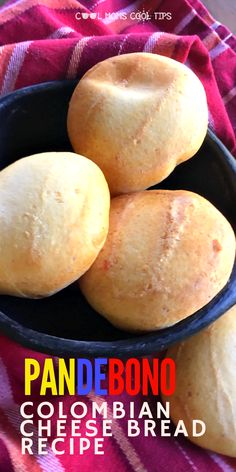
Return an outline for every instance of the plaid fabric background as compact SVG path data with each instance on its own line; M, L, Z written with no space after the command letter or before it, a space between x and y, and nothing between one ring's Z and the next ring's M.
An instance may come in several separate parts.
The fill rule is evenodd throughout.
M228 29L213 19L198 0L169 0L155 1L103 0L80 2L73 0L15 0L0 8L0 94L4 95L24 86L52 80L78 78L95 63L110 56L136 51L144 51L162 54L184 62L194 70L204 84L208 98L210 127L236 156L236 40ZM23 369L25 357L36 357L42 364L46 356L25 349L3 336L0 340L0 472L75 472L80 471L133 472L179 472L200 471L227 472L236 471L236 461L201 449L184 439L149 437L128 438L125 432L123 420L113 422L113 438L105 438L105 456L95 456L90 450L85 456L72 455L55 456L49 446L47 456L22 456L20 449L19 432L20 417L19 406L24 400L24 379ZM128 20L92 18L77 20L76 13L99 13L102 18L108 12L127 13ZM68 411L71 403L79 399L88 404L88 420L91 415L91 401L95 399L101 402L103 398L90 395L85 398L64 397L64 409ZM149 12L153 19L147 22L131 20L129 14L143 9ZM155 20L153 14L160 11L171 12L172 20ZM38 395L38 385L36 381L35 389L31 399L36 404L41 400ZM46 398L53 402L56 410L60 397ZM127 405L130 400L125 394L118 398ZM138 396L135 400L137 406L147 399ZM156 398L148 398L150 405L154 405ZM116 399L107 397L109 406ZM55 412L53 434L57 417Z

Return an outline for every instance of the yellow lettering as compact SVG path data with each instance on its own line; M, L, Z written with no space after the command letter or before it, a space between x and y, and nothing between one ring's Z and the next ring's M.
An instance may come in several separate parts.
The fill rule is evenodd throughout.
M35 359L30 358L26 358L25 361L25 395L31 395L31 382L35 380L39 377L40 371L40 366L39 362Z
M58 390L59 395L64 395L65 393L65 384L66 384L68 391L69 395L74 395L75 393L75 359L70 358L72 359L69 359L69 368L68 370L64 359L59 359L58 372L59 372L58 385Z
M57 395L57 389L55 376L53 360L49 358L45 360L43 373L41 387L40 391L40 395L46 395L46 390L51 390L51 394L53 395Z

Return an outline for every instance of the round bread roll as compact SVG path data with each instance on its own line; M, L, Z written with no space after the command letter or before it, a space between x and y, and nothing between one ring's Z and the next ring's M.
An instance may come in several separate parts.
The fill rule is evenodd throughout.
M161 181L169 175L176 165L190 158L198 151L206 135L208 120L208 111L205 91L198 77L184 65L172 59L154 54L144 53L133 53L110 58L96 65L85 74L76 87L70 102L68 116L68 134L75 152L85 155L97 163L102 170L108 182L111 193L116 195L145 189Z
M189 435L190 440L200 446L225 455L236 457L236 329L236 305L207 329L185 341L176 345L168 350L167 356L173 358L176 364L176 389L174 394L169 397L163 397L164 401L170 401L170 411L174 424L183 419ZM206 428L205 435L198 437L191 436L192 431L191 425L192 419L199 419L205 422Z
M122 329L130 331L149 331L170 326L192 314L206 304L223 288L230 276L235 258L235 237L231 226L220 212L209 202L199 195L186 191L153 190L116 197L111 202L109 233L105 244L97 259L89 270L80 280L81 289L90 304L113 324Z
M0 175L0 293L18 296L35 298L49 296L70 284L83 274L91 265L104 244L108 230L110 197L107 183L102 172L93 162L86 158L73 153L63 152L52 152L30 156L19 160L3 170Z

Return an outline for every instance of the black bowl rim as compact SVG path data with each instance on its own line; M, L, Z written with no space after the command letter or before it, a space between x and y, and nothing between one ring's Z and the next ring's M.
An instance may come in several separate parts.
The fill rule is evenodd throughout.
M0 107L7 105L9 101L10 102L23 95L27 95L31 93L35 93L40 92L45 89L45 88L54 90L57 89L64 89L66 85L71 88L72 86L76 86L78 84L79 80L80 79L67 79L63 80L49 81L39 83L37 84L27 86L8 93L0 97Z
M157 353L172 344L179 342L187 337L191 336L210 324L222 315L236 303L236 290L232 281L236 278L236 262L235 264L230 279L222 291L215 296L207 305L197 312L174 325L170 327L123 340L109 341L88 341L64 338L55 336L28 328L15 321L0 311L0 331L23 346L36 351L57 356L96 357L130 357L130 355L138 357ZM23 94L35 93L40 92L46 88L54 90L65 87L66 82L70 88L72 84L77 84L76 80L47 82L23 88L4 96L0 100L0 107L4 107ZM225 159L225 164L232 173L236 175L236 162L234 158L217 136L208 128L206 139L212 146L221 151Z

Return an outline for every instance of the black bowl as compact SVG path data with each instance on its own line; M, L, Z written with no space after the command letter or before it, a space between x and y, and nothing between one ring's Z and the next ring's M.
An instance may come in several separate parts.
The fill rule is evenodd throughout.
M2 332L23 345L38 351L60 356L85 357L108 356L119 357L140 356L157 353L174 343L194 334L214 321L236 303L236 291L234 287L236 276L236 265L227 285L211 302L198 312L172 327L141 336L130 335L115 328L89 306L81 294L70 287L49 298L38 300L30 300L0 295L0 328ZM66 118L69 100L75 85L74 80L42 84L25 88L2 98L0 102L0 117L1 169L21 157L35 153L53 150L71 150L66 131ZM233 157L210 130L197 156L178 167L159 187L173 189L187 189L201 194L214 204L236 228L236 164Z

